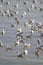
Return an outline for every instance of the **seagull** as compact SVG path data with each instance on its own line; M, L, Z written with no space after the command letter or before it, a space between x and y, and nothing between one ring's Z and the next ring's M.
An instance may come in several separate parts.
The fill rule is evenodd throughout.
M1 33L3 36L5 34L5 30L3 29Z
M31 23L30 25L27 21L24 25L26 27L31 28Z
M11 2L6 2L6 5L9 5L10 3Z
M0 40L0 47L2 47L2 42Z
M24 53L23 51L24 56L27 56L28 55L28 51L25 47Z
M20 45L20 41L19 40L15 42L15 46L19 46Z
M38 58L39 56L39 49L37 50L36 48L35 54Z
M30 19L28 23L29 24L36 22L35 21L33 18L32 20Z
M39 37L37 41L38 43L39 45L41 43L41 39Z
M20 32L21 34L22 30L20 27L18 30L17 28L17 32Z
M18 2L14 7L18 9L19 6Z
M17 52L17 57L22 58L24 57L24 54L19 52Z
M42 51L43 51L43 45L39 45L41 46L38 47L36 48Z
M25 42L24 47L25 48L31 48L31 44L26 44Z
M23 57L26 56L28 53L27 49L25 49L23 53L17 52L18 56L17 54L17 57L21 58L25 58Z
M6 47L6 52L9 50L14 50L9 46Z

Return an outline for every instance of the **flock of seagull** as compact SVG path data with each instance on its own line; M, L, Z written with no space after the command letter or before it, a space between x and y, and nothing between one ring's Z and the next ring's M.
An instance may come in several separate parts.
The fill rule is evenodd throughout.
M22 43L24 47L23 50L25 50L21 53L17 51L17 57L23 58L24 57L27 55L28 55L28 50L31 49L32 46L31 43L29 44L30 43L26 44L28 43L23 41L27 39L32 39L32 37L36 32L40 34L40 35L38 39L37 40L37 44L35 52L34 52L37 57L39 57L40 51L43 51L43 45L41 45L41 38L40 37L42 37L43 39L43 24L40 22L36 22L34 18L32 19L31 19L27 22L24 23L24 27L25 29L30 29L30 33L29 30L28 31L27 35L26 33L26 38L23 37L24 32L23 32L21 27L16 29L17 34L16 32L16 38L17 40L14 45L16 47L20 46L20 43ZM3 8L3 4L0 4L0 9L1 7L0 12L0 13L3 18L6 14L8 18L9 20L9 17L15 17L16 24L11 24L11 26L12 28L17 27L17 24L19 27L20 23L20 22L17 16L19 15L19 10L18 12L19 4L17 2L14 6L15 10L11 9L11 8L6 11L4 10L3 10L2 6ZM37 10L38 8L34 6L35 4L36 6L37 2L36 0L32 0L32 6L31 4L30 8L26 8L27 12L31 11L30 10L30 9L33 10ZM24 20L25 16L27 16L26 10L25 12L24 10L23 14L20 15L22 20L23 18ZM6 46L6 53L9 49L9 51L13 50L13 48L7 45ZM10 2L6 1L6 2L4 1L6 0L1 0L0 2L3 3L5 2L5 3L5 4L9 6L10 4ZM24 7L28 5L28 2L26 1L21 2L23 3ZM4 29L1 31L2 36L3 35L7 34L6 33ZM3 47L3 44L1 40L0 42L0 49L2 47L3 49L2 45ZM43 8L39 7L39 11L41 11L42 13L43 9ZM40 4L43 4L43 1L41 0L40 0ZM34 25L35 23L35 27ZM16 10L17 10L17 11L16 12Z

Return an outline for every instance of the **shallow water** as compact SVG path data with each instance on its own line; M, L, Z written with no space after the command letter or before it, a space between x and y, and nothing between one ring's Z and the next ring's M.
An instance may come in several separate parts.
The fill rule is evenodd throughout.
M17 10L18 11L18 15L16 15L14 17L10 17L9 18L6 15L4 16L1 15L1 13L0 13L0 41L2 41L3 44L3 47L2 48L0 48L0 65L14 65L15 64L15 65L43 65L43 51L40 52L40 57L38 59L37 56L35 55L34 51L35 53L36 45L37 45L37 40L38 39L40 34L36 33L32 37L31 39L26 39L26 34L29 32L30 32L30 29L27 28L25 29L24 27L24 24L25 22L28 22L29 19L35 19L35 22L41 22L43 24L43 17L42 16L43 15L43 11L41 12L39 11L39 7L42 7L43 8L43 4L40 5L40 0L36 0L37 2L35 6L37 7L37 10L34 9L30 9L29 13L26 9L26 8L29 8L31 6L33 0L25 0L25 1L28 1L28 4L26 5L23 4L23 2L24 0L6 0L3 3L0 2L0 4L2 4L2 8L3 10L8 10L9 8L11 8L15 10L14 8L14 4L18 3L19 4L19 6ZM16 39L16 30L17 28L21 28L23 32L23 36L25 39L24 41L31 44L32 45L32 48L31 49L30 48L28 52L30 53L25 58L17 58L16 54L18 50L21 52L21 51L23 51L23 44L20 45L20 47L17 47L18 48L14 47L15 41L18 40ZM6 46L5 45L9 45L9 46L12 46L13 50L12 51L5 52L6 49ZM23 14L24 11L26 11L27 15L24 18L21 18L21 16L20 15ZM17 16L20 22L20 24L18 24L15 22L15 18ZM1 31L4 29L5 30L5 35L4 36L1 35ZM5 4L6 3L6 1L10 1L10 5L7 5ZM16 27L14 27L12 29L11 24L16 24ZM41 38L42 43L41 44L43 44L43 37ZM35 26L35 24L33 24ZM1 0L0 0L1 1ZM1 8L0 9L1 9Z

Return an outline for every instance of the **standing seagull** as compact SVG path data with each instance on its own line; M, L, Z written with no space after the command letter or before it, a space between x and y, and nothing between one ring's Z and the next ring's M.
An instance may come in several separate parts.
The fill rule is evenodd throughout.
M5 30L3 29L1 33L3 35L5 35Z
M38 43L39 45L41 43L41 39L39 37L37 41Z
M19 40L15 42L15 46L19 46L20 45L20 41Z
M6 52L9 50L14 50L9 46L6 47Z
M22 58L24 57L24 54L19 52L17 52L17 57Z
M35 54L38 58L39 56L39 49L36 49Z
M31 44L26 44L25 42L24 47L25 48L31 48Z
M0 40L0 47L2 47L2 42Z
M23 57L25 56L28 54L28 50L26 48L23 53L17 52L18 56L17 54L17 57L21 58L25 58Z

